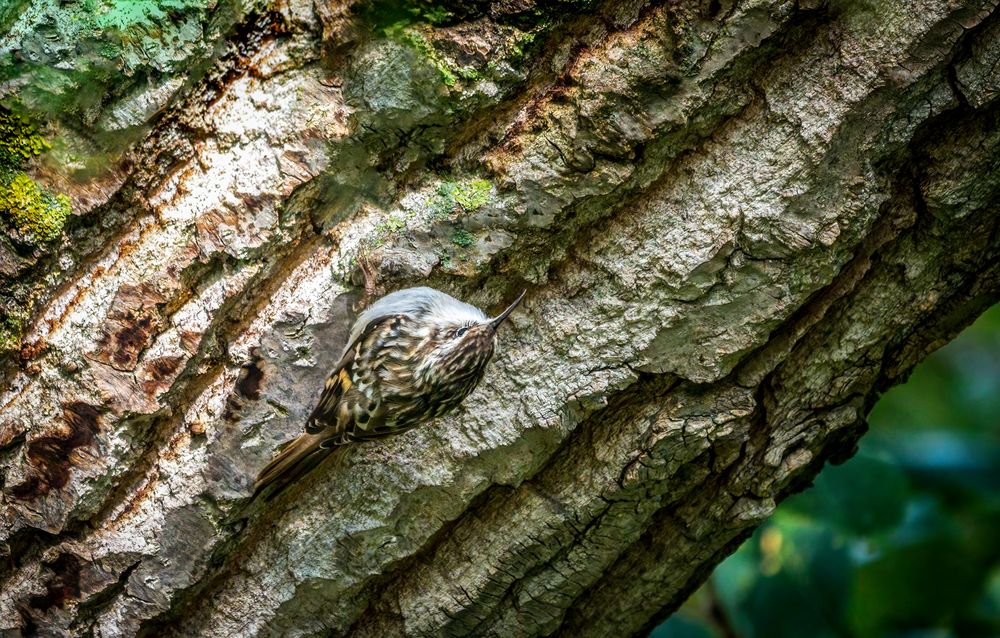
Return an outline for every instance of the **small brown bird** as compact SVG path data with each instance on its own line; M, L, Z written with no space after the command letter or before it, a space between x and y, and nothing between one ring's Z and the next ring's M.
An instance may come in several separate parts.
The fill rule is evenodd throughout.
M372 304L355 322L342 358L325 383L325 389L306 424L305 433L287 444L260 473L255 483L255 496L273 485L272 497L314 467L334 450L347 444L395 435L450 412L476 387L495 348L498 328L525 296L526 290L503 312L491 319L477 308L431 288L417 287L390 293Z

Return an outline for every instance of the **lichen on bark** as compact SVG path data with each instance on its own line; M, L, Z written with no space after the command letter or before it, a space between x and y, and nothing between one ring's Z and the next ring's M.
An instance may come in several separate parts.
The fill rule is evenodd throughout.
M70 200L64 195L51 193L42 188L22 170L22 164L47 150L51 147L29 123L27 119L5 110L0 110L0 135L4 141L0 145L0 208L8 225L8 231L14 230L23 241L37 244L55 239L59 236L70 210Z

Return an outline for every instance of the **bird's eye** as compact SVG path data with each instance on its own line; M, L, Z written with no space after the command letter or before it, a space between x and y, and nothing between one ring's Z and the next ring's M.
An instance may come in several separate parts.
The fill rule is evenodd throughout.
M463 326L456 331L456 337L461 337L468 331L469 327L470 326Z

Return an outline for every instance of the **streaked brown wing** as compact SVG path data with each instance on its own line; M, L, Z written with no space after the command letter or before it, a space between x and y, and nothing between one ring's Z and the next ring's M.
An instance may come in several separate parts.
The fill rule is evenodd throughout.
M347 349L342 359L326 381L324 389L317 404L306 423L306 433L311 434L322 434L322 448L329 448L363 438L352 436L352 432L359 427L355 422L357 406L363 397L355 390L356 374L368 363L362 351L363 348L379 349L381 340L376 333L384 330L391 319L397 319L396 324L402 315L386 315L372 320L358 337ZM368 420L362 429L366 430L376 425L378 419L376 414L368 414Z
M350 350L344 357L337 368L327 378L318 402L306 422L306 431L310 434L318 434L327 428L337 424L337 407L340 403L340 399L344 396L344 391L350 388L351 384L350 377L350 366L353 360L354 351ZM344 361L350 357L351 361Z
M373 371L379 364L384 341L396 333L406 315L387 315L375 318L346 350L341 360L328 378L318 402L306 423L306 432L283 446L280 451L259 474L254 487L255 496L272 487L268 499L273 498L288 485L317 465L337 447L351 442L384 436L390 433L385 427L385 408L381 404L370 410L372 396L378 396L377 387L366 395L358 391L357 386L361 378L370 387L376 376Z
M350 356L351 361L342 361L338 368L333 371L326 381L324 389L317 404L306 423L305 431L310 434L317 434L328 428L337 424L337 417L338 407L344 394L353 385L350 379L353 356ZM354 355L352 350L343 359L347 359L349 355Z

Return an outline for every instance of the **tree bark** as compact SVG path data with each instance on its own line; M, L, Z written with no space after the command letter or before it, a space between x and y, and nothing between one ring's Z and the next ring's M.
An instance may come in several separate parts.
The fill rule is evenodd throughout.
M35 162L29 172L41 183L72 196L76 213L58 242L29 249L4 238L0 274L7 304L28 317L3 365L0 422L3 498L0 627L13 635L174 636L641 636L668 614L791 493L805 488L823 465L850 457L876 397L1000 297L1000 13L994 0L778 0L667 2L413 4L399 21L385 7L292 0L203 15L201 62L147 72L144 86L109 89L92 116L61 113L47 119L50 134L92 141L107 117L127 118L131 134L100 170L81 177L66 164ZM433 285L492 312L528 288L482 384L454 415L402 436L355 447L270 503L248 502L253 479L280 443L299 433L357 312L371 295L411 285ZM13 21L7 52L28 57L28 26ZM8 95L28 103L29 78L9 82ZM359 261L378 274L367 292ZM38 19L29 8L11 21Z

